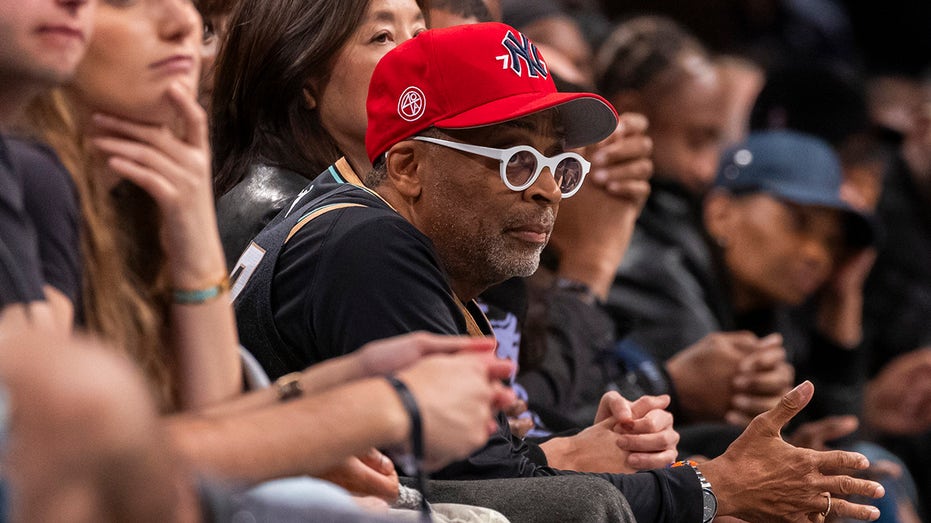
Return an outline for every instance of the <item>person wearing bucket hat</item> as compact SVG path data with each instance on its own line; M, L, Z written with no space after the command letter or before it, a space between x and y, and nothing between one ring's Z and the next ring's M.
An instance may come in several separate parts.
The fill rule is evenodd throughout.
M488 335L488 323L473 300L483 289L508 277L533 273L550 233L560 200L575 194L590 167L586 159L565 149L597 142L613 132L618 118L612 107L596 94L557 92L540 51L523 35L504 24L488 23L425 32L389 52L376 67L369 89L366 151L375 169L360 175L342 160L317 177L253 242L236 264L233 287L241 337L273 378L357 349L364 342L418 329L450 334ZM839 500L829 507L824 492L854 491L867 496L882 495L876 483L843 475L866 466L862 456L851 453L818 453L785 445L777 432L812 396L810 383L789 392L782 405L760 417L725 455L699 465L686 463L641 474L598 474L625 493L638 521L712 520L717 496L720 513L752 519L787 519L830 511L845 516L875 520L876 509ZM623 447L642 455L667 457L670 431L647 428L663 419L651 403L617 405L625 422L608 419L573 438L556 438L531 461L529 445L511 435L504 416L498 413L487 445L469 458L441 470L433 477L468 479L547 476L575 473L543 465L539 462L594 450L583 445L594 434L605 457ZM747 491L746 484L770 484L765 492ZM615 425L633 426L631 434L616 434ZM631 440L643 445L639 450L628 448ZM790 504L775 502L792 496Z

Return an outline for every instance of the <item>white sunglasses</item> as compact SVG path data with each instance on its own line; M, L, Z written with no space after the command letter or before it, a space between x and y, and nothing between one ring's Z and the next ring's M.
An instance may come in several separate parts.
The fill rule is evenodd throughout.
M414 140L427 142L500 161L500 176L505 185L513 191L520 192L525 190L535 183L545 166L549 169L559 187L563 198L571 197L578 191L591 167L590 163L577 153L567 152L551 157L547 157L531 146L521 145L504 149L486 147L422 136L414 136Z

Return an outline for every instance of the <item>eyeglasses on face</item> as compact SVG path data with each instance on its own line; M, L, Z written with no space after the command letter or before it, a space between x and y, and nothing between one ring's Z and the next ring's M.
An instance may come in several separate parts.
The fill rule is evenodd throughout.
M500 161L500 175L504 184L513 191L521 192L533 185L544 168L548 167L561 191L562 198L569 198L578 191L586 175L592 165L577 153L567 152L551 157L547 157L531 146L521 145L503 149L480 146L423 136L417 136L412 139L430 143Z

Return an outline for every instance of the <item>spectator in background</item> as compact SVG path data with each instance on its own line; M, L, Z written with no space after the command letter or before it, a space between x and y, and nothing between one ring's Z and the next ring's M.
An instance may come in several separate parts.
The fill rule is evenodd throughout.
M317 174L342 157L361 173L372 168L364 152L365 100L370 73L383 54L427 28L421 4L412 0L393 2L385 0L316 0L311 4L293 0L243 1L232 15L226 41L222 44L216 72L212 120L217 211L223 245L230 269L255 235Z
M593 53L591 45L586 39L578 23L559 7L558 3L541 1L502 0L502 18L504 22L520 30L546 50L553 49L559 53L560 60L565 59L571 68L567 67L563 70L571 70L574 74L570 76L564 73L560 78L586 90L594 89Z
M925 381L908 374L922 367L921 358L915 355L903 358L883 372L885 364L923 344L925 316L931 313L931 302L920 297L928 288L917 280L901 283L919 273L905 267L916 259L914 249L921 249L923 235L915 232L914 225L920 222L921 212L912 198L921 198L922 190L902 190L902 174L910 171L901 151L906 149L899 144L883 144L882 139L895 135L890 131L879 133L870 120L878 118L890 126L899 119L890 110L874 111L871 119L864 81L854 73L835 66L814 67L809 65L792 67L773 72L754 106L751 124L756 129L792 129L817 135L831 144L839 156L844 172L844 197L851 204L873 212L882 200L887 222L883 230L889 237L876 242L880 255L864 290L864 319L865 340L859 350L867 355L869 376L883 375L865 389L863 421L867 438L878 425L887 425L879 432L900 430L905 426L918 433L929 430L928 418L919 409L905 406L923 404L926 393L913 389L906 391L901 383ZM883 502L884 518L899 516L904 522L916 519L914 506L921 499L907 470L883 480L891 494ZM915 103L913 112L905 111L916 125L908 126L912 153L923 151L921 141L920 104ZM922 474L921 454L889 441L878 439L884 446L899 451L915 474ZM874 461L884 460L893 465L892 470L903 468L899 459L878 448L865 449ZM908 96L899 99L907 104Z
M927 100L931 100L931 92L926 81L925 102L916 104L910 109L911 124L905 127L899 143L891 142L892 158L885 176L882 194L878 204L878 215L886 235L886 240L880 248L875 267L867 282L865 298L865 317L870 359L868 368L870 380L865 392L864 423L875 433L882 444L899 454L910 467L920 491L927 518L931 496L931 477L928 472L931 443L931 388L931 330L928 326L928 318L931 314L931 274L927 261L931 255L931 216L928 211L931 198L931 114Z
M497 21L501 21L501 8L499 0L434 0L429 3L429 12L428 21L431 28L441 28L474 23Z
M232 12L237 4L237 0L195 0L195 4L204 22L202 46L201 51L201 76L199 84L199 102L209 113L211 101L213 96L216 59L220 47L225 40L226 34L229 28L229 20Z
M639 17L619 25L598 53L599 85L619 110L639 110L649 119L655 171L650 195L637 222L630 245L606 297L606 309L618 327L636 326L636 330L617 353L631 370L639 365L644 350L658 359L669 376L667 381L657 369L653 379L643 380L647 392L672 392L680 401L674 405L680 422L722 421L727 417L746 420L773 404L789 386L793 373L785 363L781 338L761 338L745 333L717 332L721 327L708 317L703 327L691 332L685 324L674 330L662 320L671 304L688 308L687 301L702 295L703 288L677 276L710 266L711 261L702 241L701 199L715 177L726 121L723 86L714 62L699 42L672 21L657 17ZM695 362L706 362L716 374L720 387L709 387L691 379ZM731 385L743 373L740 387Z
M881 192L883 173L889 160L879 141L869 115L865 83L859 74L841 67L837 64L792 65L770 72L765 85L757 98L750 115L751 130L778 129L790 129L816 136L826 141L836 150L844 170L845 197L852 204L869 211L874 211Z

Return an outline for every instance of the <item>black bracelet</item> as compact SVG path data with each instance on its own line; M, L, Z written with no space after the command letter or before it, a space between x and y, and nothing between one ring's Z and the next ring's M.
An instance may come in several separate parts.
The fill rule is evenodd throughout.
M424 453L423 431L421 414L416 400L405 383L390 374L386 379L396 391L410 419L410 435L414 460L414 470L409 473L416 478L417 487L421 494L421 505L422 521L431 521L430 514L430 508L427 502L426 475L423 465Z

